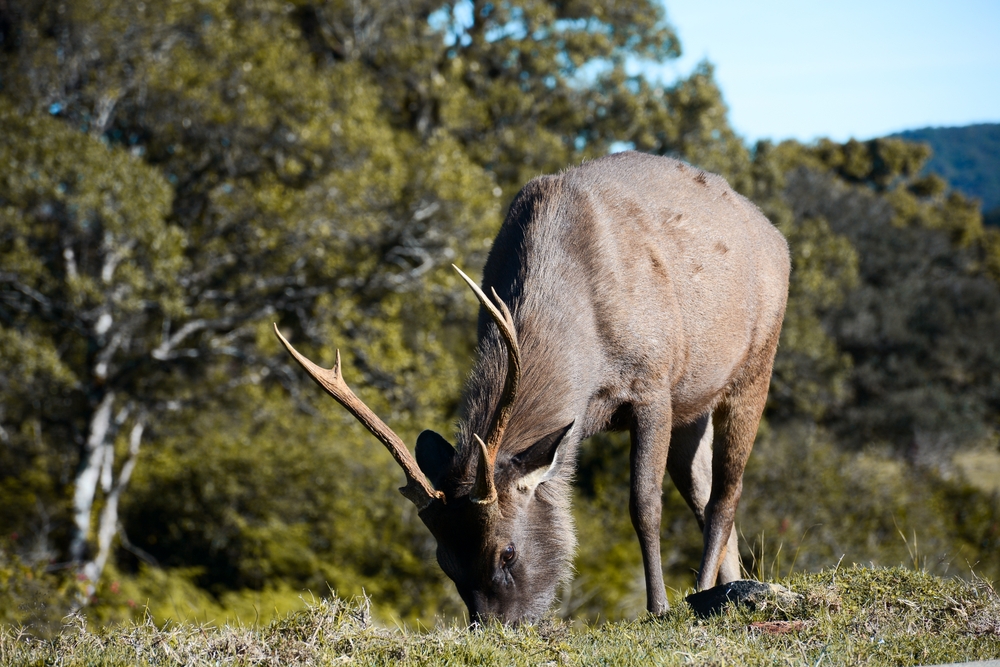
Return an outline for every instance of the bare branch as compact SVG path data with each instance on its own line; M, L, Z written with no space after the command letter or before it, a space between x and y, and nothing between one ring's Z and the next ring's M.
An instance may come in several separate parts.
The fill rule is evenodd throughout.
M106 380L108 375L108 369L111 359L120 347L125 337L125 332L120 330L115 332L111 340L96 356L94 369L93 371L94 377L102 381Z
M16 291L21 293L35 301L42 306L43 310L47 313L52 310L51 301L43 294L19 281L17 274L4 273L0 273L0 280L9 284Z
M184 324L180 329L171 336L167 338L155 349L151 352L151 356L155 359L163 361L169 359L174 348L189 336L199 331L210 328L225 327L231 324L231 320L227 318L223 320L209 320L205 319L193 320Z
M66 265L66 272L69 279L74 280L78 278L78 270L73 249L68 245L66 245L63 250L63 255Z
M110 284L113 278L114 272L118 265L127 255L135 245L135 238L126 242L121 243L108 249L102 269L101 274L102 281L106 284Z

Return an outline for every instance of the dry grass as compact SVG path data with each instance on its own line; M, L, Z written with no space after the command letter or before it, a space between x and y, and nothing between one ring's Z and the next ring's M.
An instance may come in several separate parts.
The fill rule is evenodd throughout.
M724 615L698 621L684 605L678 605L665 616L579 628L554 620L520 628L489 627L473 631L453 626L421 632L373 625L367 600L322 600L265 626L170 624L161 628L148 621L92 629L84 617L71 617L55 640L41 640L15 629L0 629L0 665L406 665L439 664L515 665L563 664L668 665L698 664L907 665L1000 658L1000 598L988 581L945 580L915 570L853 567L793 577L781 583L802 594L801 601L788 609L771 604L755 611L732 607Z

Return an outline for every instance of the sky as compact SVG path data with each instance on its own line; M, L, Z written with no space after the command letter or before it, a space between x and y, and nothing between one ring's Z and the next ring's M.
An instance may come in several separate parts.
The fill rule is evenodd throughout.
M906 129L1000 121L1000 0L952 0L935 2L923 0L840 0L833 2L774 0L666 0L667 17L678 33L683 52L682 58L667 67L660 75L668 82L688 73L704 58L712 62L736 131L749 140L795 138L806 142L824 136L835 140L866 139Z

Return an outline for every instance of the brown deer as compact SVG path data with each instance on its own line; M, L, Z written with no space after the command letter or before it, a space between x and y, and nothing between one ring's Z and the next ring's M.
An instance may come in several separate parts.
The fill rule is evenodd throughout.
M734 517L742 488L742 477L764 407L786 302L789 267L787 243L758 209L718 177L672 159L624 151L554 175L533 179L516 196L488 257L482 280L489 296L462 273L480 301L478 359L466 388L459 449L431 430L418 436L415 461L402 441L351 392L341 377L339 351L335 368L325 371L302 356L274 329L288 350L316 381L385 444L406 473L407 485L401 489L437 540L437 562L456 585L473 621L492 617L506 623L537 619L552 604L558 584L569 576L576 541L570 510L570 484L579 442L600 431L629 429L631 436L630 516L641 543L649 612L662 613L668 608L660 560L661 492L666 470L694 513L704 533L704 551L697 582L699 590L740 578Z

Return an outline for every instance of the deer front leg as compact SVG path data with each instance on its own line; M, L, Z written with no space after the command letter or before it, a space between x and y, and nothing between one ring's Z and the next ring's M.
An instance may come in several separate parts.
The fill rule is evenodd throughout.
M667 469L674 484L693 512L703 533L705 528L705 508L709 501L712 488L712 445L714 431L710 412L690 423L676 428L671 433L667 462ZM731 531L727 544L726 553L719 570L718 583L727 583L741 578L741 568L735 526Z
M643 560L647 598L647 608L650 613L661 614L667 611L669 607L666 596L662 572L660 546L660 531L662 507L662 486L670 440L671 411L669 401L664 401L665 405L658 410L645 409L635 416L631 432L630 468L631 472L630 495L630 515L639 540Z

